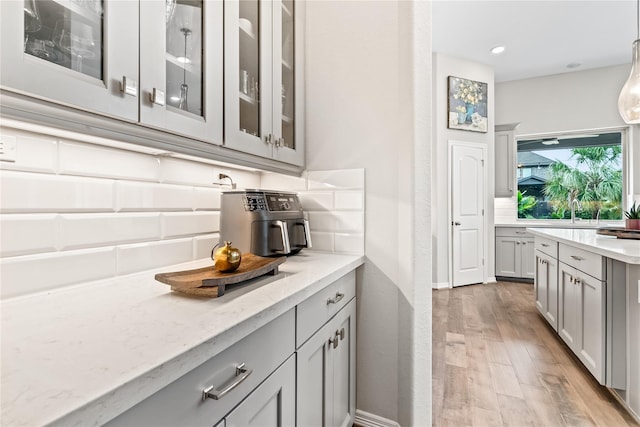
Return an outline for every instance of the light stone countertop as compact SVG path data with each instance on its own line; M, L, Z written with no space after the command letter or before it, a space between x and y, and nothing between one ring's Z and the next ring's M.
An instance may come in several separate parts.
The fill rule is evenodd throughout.
M249 285L230 290L221 298L191 297L173 293L168 286L154 280L155 273L194 269L210 265L210 260L200 260L169 267L1 301L1 425L34 426L52 423L56 425L101 425L162 388L296 305L363 263L364 256L303 251L280 265L278 276L267 276Z
M532 234L558 241L579 248L630 264L640 264L640 240L624 239L619 239L614 236L606 236L597 234L595 229L568 229L534 228L526 228Z
M552 220L548 221L542 220L528 220L524 219L519 221L494 223L495 228L502 227L541 228L558 228L581 229L595 229L603 227L625 227L625 221L603 220L597 223L594 221L590 222L587 220L579 220L572 224L569 220Z

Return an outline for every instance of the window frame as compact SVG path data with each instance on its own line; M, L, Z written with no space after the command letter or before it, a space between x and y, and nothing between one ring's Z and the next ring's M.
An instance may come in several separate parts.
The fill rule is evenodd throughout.
M510 166L515 169L513 175L515 179L514 186L516 193L513 197L516 205L515 214L516 222L542 222L565 223L571 220L564 219L542 218L519 218L517 209L518 173L518 162L517 158L518 150L518 142L524 140L551 138L557 138L576 135L589 134L616 133L621 133L621 138L622 190L621 201L623 212L626 208L630 187L629 177L631 165L630 147L631 131L630 126L616 126L612 127L594 128L576 130L529 134L515 135L513 139L514 149L513 164ZM606 220L607 223L615 224L624 223L624 212L620 220Z

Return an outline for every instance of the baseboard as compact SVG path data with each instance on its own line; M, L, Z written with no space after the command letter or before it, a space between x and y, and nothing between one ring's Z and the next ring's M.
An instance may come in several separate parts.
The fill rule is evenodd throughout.
M497 282L497 278L495 277L490 277L490 279L489 277L485 283L495 283Z
M449 282L432 282L432 289L443 289L448 288L450 287Z
M355 421L355 426L368 427L401 427L397 422L360 410L356 410Z

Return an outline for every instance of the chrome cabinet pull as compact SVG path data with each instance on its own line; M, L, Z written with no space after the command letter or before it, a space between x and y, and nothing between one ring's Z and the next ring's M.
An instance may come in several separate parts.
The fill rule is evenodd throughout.
M541 243L541 246L545 247L549 247L549 244Z
M575 260L580 261L584 260L585 259L579 256L571 255L570 257Z
M165 92L156 88L153 88L151 93L149 94L151 103L154 104L161 106L165 106Z
M336 349L338 347L339 343L339 339L337 335L336 336L329 338L328 343L334 348L332 349Z
M341 299L344 298L344 294L341 292L336 292L336 296L332 298L328 298L327 301L327 305L332 304L336 304L343 300Z
M340 340L344 340L345 336L345 330L346 329L342 328L338 331L336 331L336 335L339 335L340 339Z
M204 402L208 398L219 400L240 384L247 378L252 374L252 370L246 368L244 362L236 367L235 377L227 383L222 385L219 389L212 385L203 390L202 395L202 399Z
M522 242L523 245L526 245L528 243L526 242Z
M522 243L519 241L517 241L516 244L519 245Z
M132 97L137 97L138 90L137 87L137 81L126 77L127 76L123 76L122 78L121 85L121 92L122 92L127 95L134 96Z

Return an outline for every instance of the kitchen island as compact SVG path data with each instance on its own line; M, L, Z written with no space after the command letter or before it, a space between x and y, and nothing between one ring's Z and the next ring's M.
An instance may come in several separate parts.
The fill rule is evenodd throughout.
M211 261L206 259L111 279L5 300L0 304L2 319L2 425L102 425L167 386L233 345L296 307L354 270L364 262L360 255L344 255L306 251L288 258L280 267L280 273L228 291L223 297L213 299L175 294L169 287L154 280L155 273L189 270L210 265Z
M538 310L599 383L609 388L638 420L640 412L640 241L600 235L595 230L577 229L527 228L528 232L535 236L535 285L536 303Z

